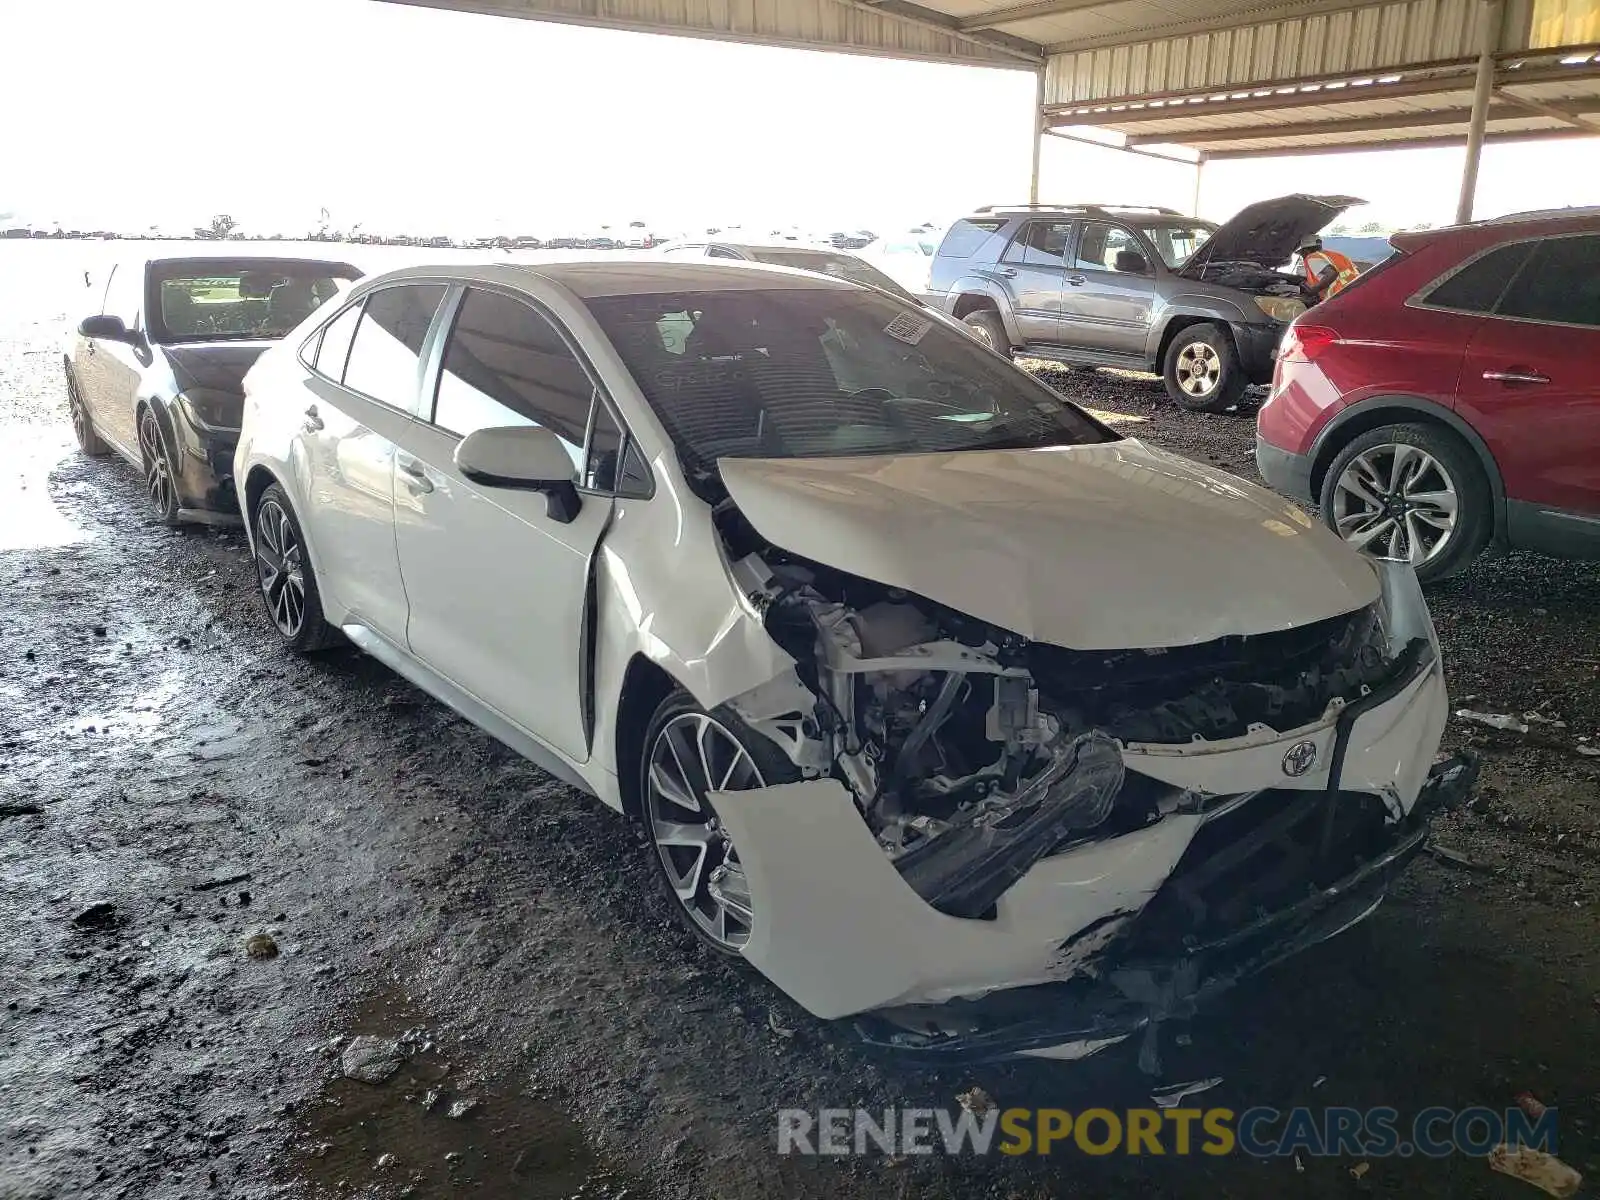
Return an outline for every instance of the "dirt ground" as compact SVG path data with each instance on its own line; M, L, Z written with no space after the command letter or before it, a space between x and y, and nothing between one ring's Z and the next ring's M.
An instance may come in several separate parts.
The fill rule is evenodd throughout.
M373 662L347 650L304 661L279 651L259 611L240 534L155 525L127 465L82 457L71 445L55 329L45 312L0 329L0 1100L0 1200L90 1197L769 1197L1306 1196L1535 1196L1473 1158L1381 1160L1354 1180L1350 1161L1137 1158L805 1160L774 1153L777 1108L951 1104L975 1085L1006 1106L1147 1106L1151 1086L1122 1047L1086 1063L921 1071L862 1052L847 1025L812 1021L753 974L703 956L652 887L644 847L618 816L551 780ZM1438 823L1437 840L1471 865L1424 857L1368 924L1235 992L1166 1050L1166 1078L1223 1077L1208 1105L1507 1106L1525 1088L1560 1110L1562 1159L1600 1174L1600 929L1600 762L1576 751L1600 743L1600 568L1511 554L1431 591L1456 707L1548 717L1527 737L1452 722L1449 743L1478 745L1487 763L1477 801ZM1253 479L1251 413L1185 416L1148 380L1044 368L1062 392L1123 418L1123 430ZM379 1086L339 1078L344 1039L363 1032L401 1040L408 1059Z

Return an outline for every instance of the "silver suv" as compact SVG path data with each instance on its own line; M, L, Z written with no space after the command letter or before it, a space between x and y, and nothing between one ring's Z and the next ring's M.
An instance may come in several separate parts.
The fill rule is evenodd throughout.
M1220 227L1164 208L1099 205L1022 205L985 207L952 225L932 261L929 302L966 323L990 348L1075 364L1159 371L1174 402L1191 411L1218 412L1239 401L1247 385L1271 380L1274 352L1285 327L1315 299L1300 276L1281 270L1305 241L1360 200L1352 198L1293 195L1250 205Z

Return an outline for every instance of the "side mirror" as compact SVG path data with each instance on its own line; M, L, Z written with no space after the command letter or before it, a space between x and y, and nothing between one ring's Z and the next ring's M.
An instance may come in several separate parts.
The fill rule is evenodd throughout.
M485 428L469 433L457 444L454 454L454 465L466 479L483 486L544 492L547 496L547 515L553 520L566 524L575 519L581 505L575 485L575 468L569 453L559 438L547 428L535 426Z
M1145 256L1137 251L1123 250L1117 253L1114 260L1115 270L1120 273L1143 274L1148 274L1150 270L1149 263Z
M106 340L133 343L137 339L120 317L113 315L97 315L85 318L79 323L78 331L81 336Z

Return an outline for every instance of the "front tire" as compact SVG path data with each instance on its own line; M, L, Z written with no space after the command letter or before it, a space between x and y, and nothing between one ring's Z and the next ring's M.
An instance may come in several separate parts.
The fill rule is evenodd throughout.
M139 410L137 432L146 493L153 512L162 523L169 526L176 526L180 523L176 473L163 431L153 408L146 405Z
M258 587L270 620L286 643L297 652L310 653L337 643L340 635L325 620L318 587L301 529L288 497L280 486L274 483L264 490L251 516Z
M76 381L74 373L69 362L65 368L69 413L76 440L82 452L90 457L102 457L108 454L111 448L98 434L94 428L88 409Z
M1219 413L1239 403L1249 384L1229 332L1218 325L1203 323L1189 326L1180 331L1169 344L1163 363L1163 380L1169 397L1186 411L1198 413Z
M1372 430L1353 439L1334 459L1322 481L1320 500L1324 522L1353 547L1371 556L1409 561L1422 582L1443 579L1460 572L1474 560L1488 542L1493 526L1493 499L1488 483L1471 449L1450 432L1425 424L1396 424Z
M990 350L1009 358L1012 351L1010 339L999 313L992 309L978 309L968 314L963 320L974 338Z
M724 705L708 712L680 687L661 703L648 726L639 773L641 813L651 844L655 873L679 918L700 942L719 955L737 958L748 940L753 917L748 887L735 847L720 822L706 793L752 789L799 780L799 772L776 744L752 730Z

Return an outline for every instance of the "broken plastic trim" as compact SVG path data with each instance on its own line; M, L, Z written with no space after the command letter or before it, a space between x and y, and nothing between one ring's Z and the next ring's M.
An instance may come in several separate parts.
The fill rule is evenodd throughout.
M928 1063L998 1061L1021 1054L1082 1043L1097 1043L1096 1050L1175 1017L1187 1016L1240 981L1344 931L1373 911L1385 896L1388 883L1423 847L1434 812L1457 805L1470 791L1479 773L1475 759L1461 754L1434 766L1407 819L1393 827L1394 837L1385 849L1332 884L1292 905L1268 914L1215 944L1167 962L1122 964L1105 980L1086 990L1073 982L1041 986L1038 1016L984 1027L981 1019L987 1000L946 1007L973 1031L951 1035L933 1031L940 1008L927 1007L929 1033L919 1033L870 1013L854 1019L858 1036L869 1046ZM1046 995L1060 999L1054 1007L1042 1002Z
M1049 748L1050 762L1011 797L995 796L973 810L965 824L957 825L902 855L894 864L908 884L935 909L954 917L979 918L1035 864L1072 833L1093 828L1108 817L1125 774L1118 744L1105 735L1092 731L1068 742L1061 737Z

